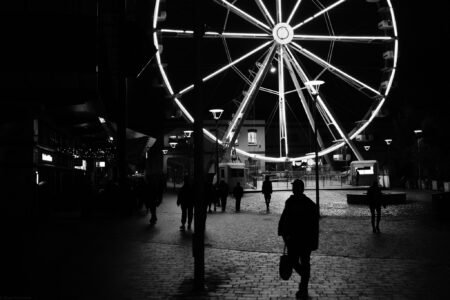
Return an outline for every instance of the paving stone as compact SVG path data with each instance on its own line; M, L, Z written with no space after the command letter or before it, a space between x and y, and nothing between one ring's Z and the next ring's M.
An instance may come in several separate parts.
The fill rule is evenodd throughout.
M281 281L278 275L278 264L283 245L276 232L279 216L289 192L276 192L273 197L271 212L267 215L259 194L246 194L243 200L243 212L238 214L231 212L208 214L205 242L208 246L205 250L205 276L207 288L205 292L193 292L193 282L192 231L180 232L178 228L181 216L179 209L175 204L175 194L165 194L163 203L158 209L158 223L151 228L148 224L148 217L140 216L122 220L103 219L87 222L76 220L55 220L45 224L40 224L33 229L32 244L29 254L33 263L30 274L33 284L33 291L42 298L81 299L293 299L300 279L295 273L289 281ZM381 226L382 234L372 234L367 207L349 207L344 201L346 191L322 191L323 216L320 221L320 249L313 253L310 286L310 299L441 299L447 296L447 288L450 284L450 265L449 224L435 219L431 214L431 202L423 195L411 195L408 204L391 208L384 212Z

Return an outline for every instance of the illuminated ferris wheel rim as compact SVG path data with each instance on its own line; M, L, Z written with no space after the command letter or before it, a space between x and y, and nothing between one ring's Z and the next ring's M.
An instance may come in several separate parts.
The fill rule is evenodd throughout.
M347 144L352 145L351 141L358 135L365 130L377 115L382 107L391 88L396 72L398 56L398 34L395 16L391 0L385 0L386 2L392 24L393 36L344 36L296 35L294 31L309 22L322 15L326 14L334 8L349 0L339 0L321 10L312 16L295 25L289 24L301 4L302 0L297 1L287 20L283 23L281 4L281 0L277 0L276 22L261 0L255 0L266 19L267 24L255 18L228 1L224 0L212 0L220 5L263 30L265 33L257 33L215 32L209 31L205 32L204 38L213 37L237 38L267 39L268 41L230 63L203 78L203 83L265 48L270 47L272 52L286 52L295 61L290 49L284 45L293 44L291 48L319 64L351 80L377 94L378 102L373 109L367 113L363 121L348 134L344 133L331 113L328 115L339 133L342 139L322 150L318 154L322 156L330 153ZM384 93L379 92L339 69L333 66L297 44L295 40L348 41L370 42L376 40L394 42L393 53L393 65ZM158 28L158 19L161 0L156 0L153 18L153 42L157 51L155 55L157 64L165 87L188 122L194 123L194 119L180 100L180 96L194 88L193 84L177 92L173 90L163 65L161 57L160 44L158 38L158 33L170 33L185 37L192 37L194 33L192 30L166 29ZM288 162L303 161L314 157L314 153L310 153L297 157L270 157L252 153L236 148L236 153L255 159L270 162ZM225 146L226 143L219 139L204 127L203 130L205 136L215 142L217 140L219 144ZM228 139L230 133L236 125L234 118L224 137ZM322 105L327 114L329 113L327 108L320 96L318 96L316 106ZM280 54L279 59L279 66L284 67L283 60L284 56ZM242 113L242 103L236 114L236 120ZM284 95L284 84L279 84L283 86L277 95ZM308 91L311 95L315 92L314 87L309 87ZM288 151L287 142L287 133L285 133L286 155ZM247 95L242 102L246 103ZM249 91L255 86L251 84ZM277 45L279 49L274 50Z

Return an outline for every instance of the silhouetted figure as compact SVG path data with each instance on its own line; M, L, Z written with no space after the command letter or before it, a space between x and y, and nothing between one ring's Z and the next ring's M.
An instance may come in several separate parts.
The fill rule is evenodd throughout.
M287 200L278 225L278 235L282 236L288 250L288 255L291 260L293 268L301 277L301 281L299 285L299 291L295 294L298 299L308 299L308 284L310 276L310 258L311 252L318 249L319 227L319 215L317 205L310 199L303 194L304 190L304 182L296 178L292 184L293 194Z
M227 199L229 192L229 187L227 183L223 180L221 180L218 187L221 206L222 212L225 212L226 210Z
M267 174L267 176L265 176L265 180L263 182L262 188L262 192L264 195L265 202L266 204L266 208L267 212L269 212L269 208L271 197L272 192L273 192L272 188L272 184L270 180L270 178Z
M155 175L147 179L144 190L145 190L144 194L145 199L144 203L149 209L151 216L149 222L152 225L156 224L157 220L156 211L157 206L161 205L162 199L162 194L163 196L165 182L163 181L163 177L159 175Z
M221 207L220 196L220 190L219 183L217 180L216 182L217 183L213 184L213 188L214 186L216 198L214 198L214 211L216 211L216 206L219 207ZM213 176L212 181L214 181L214 177Z
M213 178L212 174L208 174L206 178L205 185L204 196L206 204L206 208L208 209L208 212L212 212L211 207L213 204L214 206L214 211L216 211L216 205L218 197L216 188L214 186L212 182L213 182Z
M184 231L185 229L186 219L188 224L186 228L190 231L193 218L194 196L194 192L190 182L189 176L184 176L184 183L178 194L177 203L178 206L181 206L182 213L180 230Z
M360 185L359 184L359 182L360 174L358 170L356 170L356 186Z
M233 190L233 196L235 197L236 205L235 203L235 208L236 212L239 212L240 210L240 205L241 199L243 195L243 189L239 182L237 182L236 185Z
M163 174L160 174L155 176L156 180L155 178L156 187L155 185L156 203L157 207L158 206L162 203L164 191L165 191L167 183Z
M381 218L381 206L382 204L385 209L386 206L384 202L383 204L383 196L381 190L382 189L378 186L378 182L375 180L372 184L367 191L367 194L369 206L371 214L371 221L373 232L374 233L380 233L379 225ZM376 224L375 221L375 214L376 216Z
M146 201L145 194L145 180L142 178L140 178L136 183L135 189L135 193L137 201L137 205L139 211L140 209L141 211L142 207L145 207L145 215L147 215L149 211L148 201Z

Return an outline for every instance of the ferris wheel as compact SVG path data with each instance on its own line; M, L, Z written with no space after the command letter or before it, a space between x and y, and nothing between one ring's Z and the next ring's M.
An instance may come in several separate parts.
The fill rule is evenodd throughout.
M363 158L353 142L379 114L391 89L397 68L398 48L398 35L393 6L390 0L216 0L211 0L205 10L206 26L204 34L204 75L203 80L210 107L227 106L231 121L223 135L215 135L206 129L202 130L207 137L225 147L233 145L246 119L255 116L278 128L279 154L270 156L251 153L236 146L236 153L255 159L271 162L292 162L314 158L307 144L318 143L320 156L327 155L346 145L350 147L359 161ZM165 88L187 121L193 123L194 119L191 113L194 101L193 90L191 45L194 36L192 15L187 8L190 1L167 1L156 0L153 18L153 43L157 49L156 60ZM315 137L311 134L317 127L319 132Z

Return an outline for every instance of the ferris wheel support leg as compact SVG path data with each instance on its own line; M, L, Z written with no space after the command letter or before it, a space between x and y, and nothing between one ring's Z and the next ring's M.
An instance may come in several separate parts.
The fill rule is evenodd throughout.
M346 134L342 128L343 128L340 123L331 111L324 99L323 99L319 96L316 98L318 99L317 104L321 106L324 110L327 115L329 116L336 128L341 137L350 148L356 156L357 160L361 161L365 159L363 157L361 154L350 138L349 138L347 132Z
M285 89L284 70L283 53L284 51L282 46L278 46L278 71L279 105L279 120L280 126L279 124L280 132L280 157L288 157L288 150L287 129L286 118Z
M270 49L263 62L260 68L255 77L255 79L250 86L244 98L239 107L226 131L221 144L226 144L230 147L233 147L238 134L242 126L243 122L246 118L250 109L247 108L251 107L255 99L259 89L270 67L270 64L274 57L276 48L274 44Z
M321 106L336 128L339 134L343 140L347 143L354 153L358 160L364 160L362 156L351 140L348 136L343 130L343 128L333 114L324 100L319 96L317 96L317 100L316 104ZM295 59L292 53L288 47L286 47L288 55L290 59L288 61L292 62L293 66L294 66L295 70L300 78L304 83L310 80L309 79L305 72L302 69L298 63ZM309 93L311 91L308 89Z
M289 54L289 48L284 54L287 67L292 80L296 89L298 95L300 99L305 112L309 121L311 128L315 128L315 122L312 114L305 97L301 89L302 89L296 76L294 69L294 66L297 70L297 74L298 73L300 77L302 73L299 65L296 65L297 61L290 61L294 58ZM317 140L320 150L324 150L325 146L320 132L317 132ZM328 165L332 166L332 162L328 154L324 155ZM306 77L302 79L306 80Z
M286 66L287 66L290 75L300 100L303 108L306 114L311 127L311 128L315 128L315 123L310 109L308 105L305 97L302 91L301 92L301 87L296 76L288 55L285 55ZM319 147L320 150L323 150L325 148L323 140L321 135L319 131L317 133L317 140ZM332 167L332 160L331 160L329 155L325 154L324 156L326 161L328 165Z
M285 55L286 66L287 66L290 75L300 100L303 108L306 114L311 127L311 128L315 128L315 123L310 109L306 101L306 99L302 91L301 92L301 87L299 82L296 76L288 55ZM320 134L320 132L318 132L318 140L319 146L321 150L324 149L324 145L323 140Z

